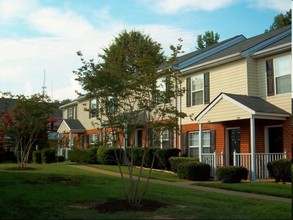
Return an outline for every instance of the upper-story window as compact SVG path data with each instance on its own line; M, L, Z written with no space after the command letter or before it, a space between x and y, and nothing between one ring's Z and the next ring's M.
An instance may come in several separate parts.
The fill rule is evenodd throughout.
M161 77L157 79L156 84L157 93L155 98L156 98L157 103L160 104L169 103L170 101L168 97L166 96L168 95L167 93L169 88L168 88L170 83L169 82L169 77Z
M291 56L289 55L285 55L287 56L278 57L274 59L271 59L266 61L267 81L267 92L268 96L279 94L287 93L291 92Z
M209 95L209 73L202 73L204 74L200 74L190 77L186 78L186 106L188 107L197 105L208 104L210 100Z
M73 105L71 108L70 106L67 110L67 119L75 119L75 108Z
M89 117L92 118L96 117L97 115L98 108L97 103L97 99L91 99L90 102Z

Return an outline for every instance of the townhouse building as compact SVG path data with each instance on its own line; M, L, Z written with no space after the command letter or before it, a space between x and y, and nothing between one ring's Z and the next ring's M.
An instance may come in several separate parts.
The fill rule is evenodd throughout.
M214 167L229 165L237 165L246 166L250 171L250 179L267 178L265 166L269 161L285 157L292 158L292 85L291 25L250 38L240 35L231 38L209 47L189 53L178 58L175 67L178 71L178 75L186 92L171 103L189 116L179 120L180 133L166 130L160 137L161 147L176 147L181 149L181 154L196 157ZM77 137L79 146L87 147L95 142L103 140L103 135L97 131L95 116L88 111L84 111L84 108L96 108L97 102L80 97L72 102L61 107L64 119L57 131L68 139L67 145L73 146L73 137ZM133 136L132 146L148 146L142 141L145 131L143 125L139 125Z

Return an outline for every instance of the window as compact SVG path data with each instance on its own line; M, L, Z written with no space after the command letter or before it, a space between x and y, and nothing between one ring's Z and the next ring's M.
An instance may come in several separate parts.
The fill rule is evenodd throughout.
M168 148L172 147L172 130L159 128L158 129L154 129L151 133L152 139L150 141L154 147L164 148Z
M99 134L89 134L89 145L93 145L97 143L98 141L99 143Z
M160 77L162 78L158 78L156 82L156 87L157 91L156 96L156 100L158 104L168 103L170 101L167 96L168 87L170 83L168 81L168 77Z
M74 107L70 107L69 109L68 107L67 114L67 119L75 119L75 108Z
M199 158L199 132L197 131L195 132L189 132L189 140L190 156ZM212 133L213 135L214 131L203 131L202 142L203 147L202 149L202 153L211 153L214 151L214 147L212 145L213 142L213 138Z
M186 106L188 107L197 105L208 104L209 102L209 73L205 73L203 74L199 74L192 77L190 77L186 79Z
M170 133L172 133L168 130L164 130L162 133L162 136L161 141L162 145L161 148L166 148L170 147Z
M89 116L91 118L93 118L97 116L97 107L98 109L97 103L97 99L92 99L91 101L90 99L90 103Z
M291 91L291 55L286 55L288 56L284 56L269 60L266 61L267 81L267 92L268 96L271 96L276 94L280 94L287 93Z

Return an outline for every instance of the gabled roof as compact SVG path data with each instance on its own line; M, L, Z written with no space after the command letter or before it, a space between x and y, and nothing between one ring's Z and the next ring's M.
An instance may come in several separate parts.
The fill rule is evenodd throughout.
M64 119L60 125L57 131L59 133L70 133L68 132L76 133L80 133L85 132L85 128L84 127L79 120L75 119Z
M228 120L235 119L233 120L252 118L252 117L257 118L269 119L284 120L291 115L282 109L270 103L259 97L243 95L234 94L226 93L220 93L214 100L195 117L195 120L199 122L203 121L214 122L219 122L219 120L212 117L208 119L204 119L210 111L217 111L214 114L218 112L220 114L227 115ZM223 101L224 100L236 107L246 114L241 114L241 117L234 112L230 109L216 108L219 103ZM223 117L222 121L227 121Z
M286 44L291 44L291 25L272 31L264 33L254 37L248 39L241 35L238 35L234 37L219 43L203 49L190 53L178 58L176 66L179 70L183 70L187 68L195 67L202 64L233 57L243 58L251 56L259 51L278 46Z

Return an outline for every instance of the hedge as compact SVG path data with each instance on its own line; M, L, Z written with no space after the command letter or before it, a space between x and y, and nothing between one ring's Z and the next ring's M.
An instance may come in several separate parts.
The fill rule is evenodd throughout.
M171 171L176 172L177 172L177 168L180 163L187 162L199 162L199 159L197 159L193 157L170 157L169 160L171 168Z
M41 164L42 162L42 155L40 150L35 150L37 151L33 151L32 155L32 159L33 163L36 163Z
M90 159L90 156L87 150L81 149L73 149L68 152L68 160L72 162L80 163L84 164L85 163L89 163Z
M116 165L118 164L117 158L120 162L121 164L123 161L123 153L124 153L123 149L119 148L111 147L99 147L97 151L97 162L101 164L110 165ZM115 150L117 155L118 158L115 157Z
M45 148L41 150L42 162L45 163L52 163L56 161L55 149L51 148Z
M268 172L269 170L269 175L270 177L275 179L276 182L278 182L282 181L283 183L287 182L291 182L291 160L289 159L279 159L281 160L276 160L268 163L267 166Z
M179 156L179 154L181 150L176 148L165 148L161 149L157 149L155 153L155 154L157 158L158 167L161 169L166 170L171 170L171 165L169 159L170 157Z
M238 166L226 166L224 167L219 167L216 172L216 175L218 179L224 183L240 183L242 179L246 180L248 176L248 169L244 167Z
M183 162L178 165L177 169L177 173L179 177L179 178L184 179L199 181L202 181L209 180L210 174L210 165L200 162L196 162L190 161L188 162Z

